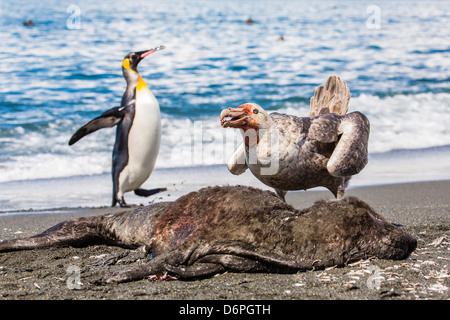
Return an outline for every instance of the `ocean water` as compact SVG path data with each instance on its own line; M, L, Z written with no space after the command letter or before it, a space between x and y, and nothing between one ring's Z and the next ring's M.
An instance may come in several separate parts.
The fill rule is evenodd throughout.
M410 153L431 155L437 150L444 150L431 163L442 178L450 178L449 158L450 130L450 1L252 1L126 1L93 2L89 1L0 1L0 189L23 190L27 186L47 180L71 181L83 177L106 177L111 171L111 154L115 136L115 129L103 129L82 139L72 147L67 144L72 134L86 122L120 103L126 85L121 72L122 59L127 53L164 45L166 49L151 55L140 63L138 70L160 103L163 128L162 143L156 166L158 172L171 172L174 168L224 164L241 139L239 133L221 128L219 122L220 110L247 102L256 102L267 110L307 116L314 89L334 73L346 81L352 93L349 112L358 110L367 115L371 123L369 150L372 159L389 158L392 153L404 155L400 164L409 163ZM14 209L41 205L34 202L13 202L14 194L0 196L0 209ZM418 170L427 171L428 162L406 170L414 176ZM99 182L110 193L111 183L108 176ZM26 19L32 19L36 26L29 27L22 25ZM254 19L253 25L244 22L249 18Z

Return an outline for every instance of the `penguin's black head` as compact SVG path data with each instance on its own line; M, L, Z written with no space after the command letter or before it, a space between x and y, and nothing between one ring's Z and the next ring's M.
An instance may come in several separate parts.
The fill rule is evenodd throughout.
M128 70L131 71L137 72L137 66L141 60L150 54L157 51L161 50L165 48L164 46L159 46L152 49L138 52L132 52L126 55L123 62L123 68Z

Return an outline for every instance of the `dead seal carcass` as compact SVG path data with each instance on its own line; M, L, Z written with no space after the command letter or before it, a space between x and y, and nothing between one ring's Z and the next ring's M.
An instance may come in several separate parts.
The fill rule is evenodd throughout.
M339 266L371 256L386 259L405 259L416 247L416 240L404 231L388 222L368 205L359 199L350 197L339 201L319 201L309 208L302 210L296 210L271 192L243 186L208 187L181 197L176 201L155 204L130 211L63 222L37 235L27 238L0 242L0 252L41 248L61 245L84 246L104 243L130 248L145 247L151 261L109 275L107 281L123 282L141 279L152 274L167 272L181 279L193 279L206 277L223 272L273 272L286 273L331 266Z

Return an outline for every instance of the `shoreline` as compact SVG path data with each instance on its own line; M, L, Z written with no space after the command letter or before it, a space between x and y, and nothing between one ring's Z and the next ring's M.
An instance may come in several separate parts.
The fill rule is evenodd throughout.
M113 207L106 205L91 206L87 205L79 206L67 206L42 208L32 209L34 208L22 209L0 210L0 218L4 217L20 215L40 215L42 216L55 214L58 215L77 215L86 212L92 212L100 214L107 213L124 211L132 209L140 206L147 205L163 201L176 201L178 197L205 187L219 185L239 185L237 184L226 183L220 184L199 184L198 189L188 188L172 198L163 195L163 193L155 195L148 204L130 204L130 207L122 208L118 206ZM293 191L289 191L286 196L286 201L295 207L300 209L312 205L316 200L327 199L331 200L335 198L326 188L320 187L307 190ZM345 193L345 197L352 196L360 197L362 195L370 197L370 193L371 188L382 189L413 186L416 184L428 184L430 185L450 182L450 179L441 179L439 180L430 180L403 182L381 183L379 184L348 186ZM257 182L252 184L246 183L241 184L246 185L274 192L274 189L264 185L258 181L254 181ZM146 199L142 198L135 197L138 199ZM130 193L125 195L133 195Z
M188 282L180 281L162 281L156 282L145 280L121 284L98 284L97 279L108 267L90 267L92 257L116 251L127 251L117 247L98 245L85 248L68 247L5 253L0 253L0 299L199 299L203 300L230 299L236 300L247 299L351 299L449 299L450 271L448 267L450 244L450 204L448 198L450 179L441 181L419 182L354 188L347 191L346 196L356 196L365 201L389 221L399 225L418 239L418 247L407 260L396 261L375 259L357 262L342 268L330 268L293 274L221 274L209 279ZM14 215L0 214L0 240L28 236L44 230L61 221L81 216L97 215L124 209L103 207L99 208L81 208L72 212L44 213L25 213ZM329 191L288 192L287 202L297 208L305 208L317 200L331 198ZM78 266L81 271L82 289L72 290L67 287L68 276L67 268L72 265ZM380 277L381 283L378 289L370 285L374 269Z
M0 213L55 210L61 208L79 208L108 207L111 202L112 181L109 173L94 175L4 182L0 183ZM429 181L450 180L450 145L432 148L408 150L396 150L384 153L369 154L369 163L360 173L352 177L347 190L352 190L356 188L423 181ZM125 198L128 204L145 205L158 201L173 201L180 196L207 186L216 185L249 185L267 190L271 190L252 175L248 170L241 175L237 176L230 174L225 164L216 165L201 165L188 167L168 168L156 168L148 180L143 184L142 188L147 189L164 187L168 190L146 198L138 197L131 192L125 193ZM309 193L327 189L321 187L308 190Z
M354 196L363 200L385 217L389 222L414 226L418 221L415 216L408 215L408 210L417 211L423 209L427 211L427 220L434 221L441 221L445 224L450 224L450 201L447 196L450 189L450 180L438 180L436 181L418 181L414 182L354 187L346 190L345 197ZM132 210L140 205L134 205L127 208L102 206L70 207L52 208L35 210L31 209L18 211L0 212L0 241L18 237L17 235L38 233L60 222L71 219ZM334 196L327 190L313 190L306 191L292 191L287 193L286 198L287 203L298 209L310 207L317 201L322 199L333 200ZM175 201L175 199L159 199L154 202L167 201ZM416 205L411 205L412 200ZM433 207L436 211L430 210ZM265 189L274 191L266 187Z

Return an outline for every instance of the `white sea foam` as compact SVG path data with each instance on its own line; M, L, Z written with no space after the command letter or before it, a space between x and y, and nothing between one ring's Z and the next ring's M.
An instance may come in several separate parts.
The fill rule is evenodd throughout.
M0 142L12 149L21 149L20 154L1 159L0 166L2 170L0 182L108 173L111 169L111 152L114 141L114 129L104 129L84 138L72 147L68 146L67 142L72 132L71 127L61 135L61 127L69 123L62 119L59 123L51 125L43 132L29 132L21 126L15 129L15 134L11 137L0 138ZM435 94L423 93L417 94L388 96L383 98L370 95L362 95L351 99L349 112L360 111L367 115L371 124L369 147L369 153L380 153L400 149L416 149L450 145L450 135L449 131L450 115L448 111L450 104L450 94L442 93ZM162 120L162 142L156 165L157 168L168 168L190 166L224 164L242 139L238 130L220 128L219 117L203 117L196 120L164 116ZM300 116L308 116L308 105L289 103L283 108L275 111ZM218 116L221 110L217 110Z

